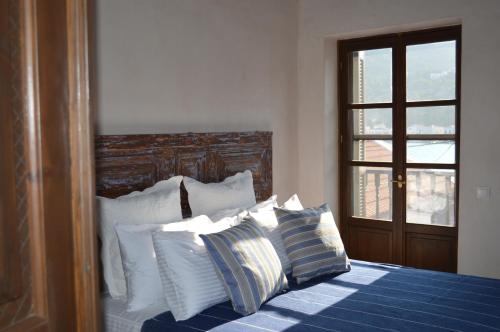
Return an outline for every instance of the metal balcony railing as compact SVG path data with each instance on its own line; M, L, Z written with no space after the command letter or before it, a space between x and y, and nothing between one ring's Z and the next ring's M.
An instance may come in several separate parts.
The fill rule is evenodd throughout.
M454 226L455 174L453 170L414 170L407 170L406 185L406 209L407 221L413 223L442 225L447 226ZM354 200L354 215L372 219L380 219L391 220L393 204L393 186L391 182L393 175L391 170L383 169L367 169L358 175L360 181L355 181L354 193L358 193Z

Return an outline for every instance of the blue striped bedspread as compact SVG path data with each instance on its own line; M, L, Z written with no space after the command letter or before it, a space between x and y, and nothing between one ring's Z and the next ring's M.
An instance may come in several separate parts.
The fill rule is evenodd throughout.
M357 261L352 261L352 271L335 277L330 276L319 280L310 281L298 286L292 284L288 291L273 298L263 305L257 313L244 317L234 312L229 302L217 305L188 320L176 323L170 313L164 313L144 322L141 332L178 331L235 331L239 332L268 331L389 331L500 331L500 280L460 275Z

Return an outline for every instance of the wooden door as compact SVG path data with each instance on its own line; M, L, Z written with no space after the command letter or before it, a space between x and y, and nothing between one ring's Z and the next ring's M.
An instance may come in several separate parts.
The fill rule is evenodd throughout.
M460 26L349 40L339 42L340 152L341 172L340 176L341 216L342 234L351 257L371 261L392 263L430 269L456 272L457 257L459 142L460 76Z
M93 165L90 76L89 65L90 60L88 18L92 8L86 1L55 0L51 1L17 0L0 0L0 331L99 331L98 308L98 296L93 209Z

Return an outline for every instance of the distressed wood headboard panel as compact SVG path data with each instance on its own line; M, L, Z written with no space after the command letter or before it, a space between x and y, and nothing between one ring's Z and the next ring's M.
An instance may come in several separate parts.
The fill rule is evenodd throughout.
M142 190L161 180L177 175L189 176L203 182L219 182L228 176L248 169L252 171L257 202L266 199L272 194L272 132L230 132L228 133L194 133L172 134L118 135L112 135L96 136L95 162L96 166L96 189L97 195L113 198L137 190ZM188 217L190 213L187 203L187 195L184 188L181 193L183 205L183 214Z

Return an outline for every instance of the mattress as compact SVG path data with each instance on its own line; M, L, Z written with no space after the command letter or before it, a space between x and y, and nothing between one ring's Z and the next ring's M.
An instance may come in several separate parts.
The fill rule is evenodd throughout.
M144 321L156 316L161 313L166 311L166 307L162 306L151 307L137 312L127 312L126 308L127 306L126 301L112 299L109 295L103 297L101 300L103 315L103 326L105 332L140 332Z
M234 312L229 301L210 308L187 321L175 322L171 314L166 312L145 321L142 327L142 332L177 331L292 331L407 331L500 331L500 280L490 279L358 261L352 261L352 271L335 277L329 277L299 285L292 285L288 291L275 297L262 306L257 313L244 317Z

